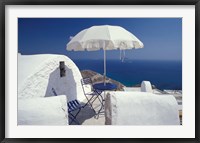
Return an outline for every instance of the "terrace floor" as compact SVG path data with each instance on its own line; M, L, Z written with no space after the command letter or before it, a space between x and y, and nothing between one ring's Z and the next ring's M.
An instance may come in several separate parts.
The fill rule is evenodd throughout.
M94 111L90 106L89 104L87 105L83 108L82 108L80 113L78 114L77 119L81 125L105 125L105 120L104 109L102 109L100 114L96 115ZM94 110L95 108L96 114L99 111L101 103L100 105L100 102L98 100L94 100L96 101L93 103ZM84 105L87 101L88 100L83 100L85 101L80 104ZM74 126L74 123L73 124Z

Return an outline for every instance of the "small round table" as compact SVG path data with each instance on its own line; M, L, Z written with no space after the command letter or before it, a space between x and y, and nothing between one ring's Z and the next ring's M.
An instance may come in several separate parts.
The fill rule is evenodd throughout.
M104 91L107 90L116 90L117 89L117 85L112 83L105 83L105 86L104 83L97 83L93 85L93 88L96 90Z
M94 92L95 90L97 94L98 92L99 96L103 91L104 93L104 97L105 99L105 91L108 90L116 90L117 89L117 85L112 83L104 83L106 84L102 83L95 83L97 84L93 84ZM99 111L98 110L98 115L99 117L99 113L100 115L102 108L103 110L104 104L103 102L106 100L104 99L103 98L101 95L102 100L102 104L100 105L102 105Z

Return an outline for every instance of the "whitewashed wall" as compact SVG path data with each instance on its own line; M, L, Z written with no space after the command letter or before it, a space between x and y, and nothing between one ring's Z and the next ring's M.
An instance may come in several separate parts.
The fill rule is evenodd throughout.
M38 55L24 55L18 54L18 97L19 99L23 98L27 98L44 97L54 96L52 89L53 87L58 95L66 95L68 101L75 99L77 99L81 101L85 99L81 85L80 81L82 77L80 72L79 70L72 60L65 56L61 55L52 55L48 54ZM64 61L66 66L66 76L64 77L60 77L60 73L59 64L60 61Z
M152 93L142 92L110 92L106 94L105 113L105 117L106 121L105 124L110 125L180 125L178 106L176 99L171 95L162 96L153 94Z

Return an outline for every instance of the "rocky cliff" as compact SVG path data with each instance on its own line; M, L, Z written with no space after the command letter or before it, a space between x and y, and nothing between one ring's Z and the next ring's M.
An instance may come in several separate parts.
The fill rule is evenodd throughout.
M83 78L90 77L91 78L93 83L96 83L103 82L104 77L102 77L104 76L96 72L89 70L82 70L81 73ZM106 77L106 81L109 82L113 83L117 85L117 90L119 91L123 91L123 89L124 85L121 83L117 81L110 78Z

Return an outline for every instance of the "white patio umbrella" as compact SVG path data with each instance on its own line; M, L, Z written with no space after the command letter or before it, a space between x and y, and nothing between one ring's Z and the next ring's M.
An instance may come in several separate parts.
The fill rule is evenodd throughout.
M144 45L143 44L138 38L128 31L123 28L119 26L102 25L100 26L93 26L87 29L85 29L81 31L71 39L71 40L67 45L66 49L70 51L72 50L77 51L83 51L85 50L89 51L93 51L98 50L102 48L104 51L104 82L105 84L106 70L106 50L111 50L120 49L122 50L135 48L135 49L139 48L143 48Z

